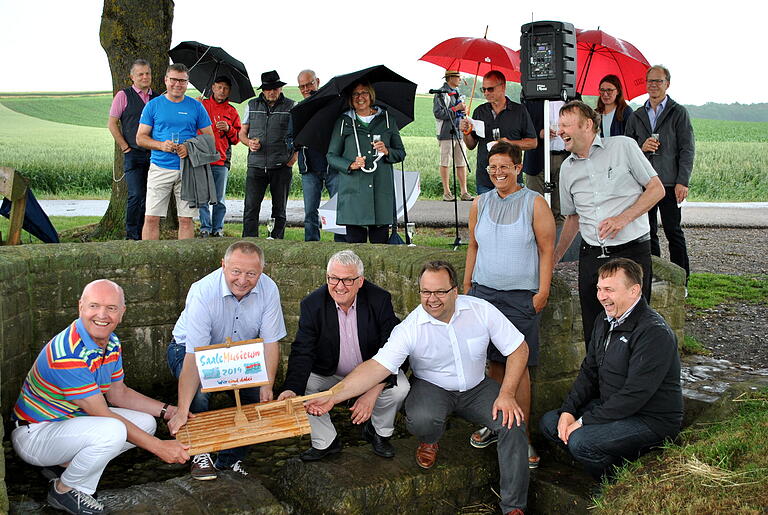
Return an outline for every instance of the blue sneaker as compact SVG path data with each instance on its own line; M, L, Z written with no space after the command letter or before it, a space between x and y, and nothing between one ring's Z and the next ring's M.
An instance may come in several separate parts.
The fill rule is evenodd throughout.
M105 513L104 505L86 493L73 489L65 493L61 493L56 490L56 481L52 481L48 494L47 499L48 504L52 507L74 515L97 515Z

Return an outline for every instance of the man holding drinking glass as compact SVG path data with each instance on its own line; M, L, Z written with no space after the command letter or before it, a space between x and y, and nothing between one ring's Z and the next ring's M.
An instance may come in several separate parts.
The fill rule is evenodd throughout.
M681 226L681 205L688 195L688 187L694 161L695 145L693 129L686 109L667 96L666 92L670 84L670 71L663 66L657 65L649 69L646 76L646 86L649 97L645 104L637 109L628 123L625 134L636 141L648 158L665 187L665 195L649 212L652 255L661 256L657 230L658 226L657 212L661 212L661 219L665 235L669 243L670 261L682 267L686 272L686 281L690 271L685 238Z
M150 101L142 112L136 138L138 145L151 150L150 168L148 174L145 221L142 233L142 240L158 240L160 218L166 216L171 195L175 197L179 221L178 239L188 239L194 236L193 216L197 213L197 209L189 207L189 203L181 201L181 159L187 157L188 151L185 141L196 136L198 132L213 136L210 118L201 103L185 95L189 80L188 68L180 63L169 65L165 77L166 93Z

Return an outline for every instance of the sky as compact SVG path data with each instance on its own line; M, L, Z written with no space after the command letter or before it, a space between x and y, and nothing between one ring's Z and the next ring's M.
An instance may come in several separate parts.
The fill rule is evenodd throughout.
M665 64L672 73L668 94L680 103L701 105L706 102L747 103L767 102L768 67L765 63L765 19L768 12L765 1L735 0L725 3L683 1L647 2L655 11L644 13L643 3L551 1L545 6L516 7L524 2L437 2L392 0L377 2L330 0L279 2L178 0L175 5L172 46L189 39L223 48L245 63L255 87L263 71L276 69L284 81L295 86L297 73L304 68L314 68L321 80L381 63L418 84L418 93L442 85L442 69L417 59L439 42L452 37L482 37L488 25L488 38L518 51L521 25L534 20L555 20L571 22L576 28L601 30L634 44L652 64ZM98 39L102 0L77 0L68 2L40 0L22 2L0 0L0 45L4 69L0 76L0 92L23 91L95 91L112 89L107 59Z

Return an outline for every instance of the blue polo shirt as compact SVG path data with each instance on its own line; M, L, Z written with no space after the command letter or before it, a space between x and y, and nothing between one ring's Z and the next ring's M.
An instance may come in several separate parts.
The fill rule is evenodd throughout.
M231 292L227 284L221 267L193 284L188 292L185 307L174 328L173 335L175 342L186 346L187 353L193 353L197 347L223 343L228 336L234 341L262 338L265 343L276 342L287 335L285 327L278 288L271 278L262 273L255 287L239 301Z
M152 127L151 137L155 140L160 141L172 140L172 133L179 133L179 143L183 143L187 140L196 136L199 130L211 126L210 117L201 103L189 97L185 96L182 101L177 103L167 99L164 94L147 103L141 114L140 123ZM180 170L180 159L177 154L156 150L151 150L151 162L157 166L171 170Z

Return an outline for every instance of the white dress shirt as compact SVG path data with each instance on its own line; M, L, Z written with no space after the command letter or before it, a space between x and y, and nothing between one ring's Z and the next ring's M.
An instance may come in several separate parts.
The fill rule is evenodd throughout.
M454 314L447 324L432 317L420 305L401 323L393 330L388 341L373 358L395 375L401 364L409 357L414 376L449 391L467 391L478 385L484 379L487 348L490 340L505 357L515 351L524 340L523 336L496 307L482 299L459 294L456 302Z

